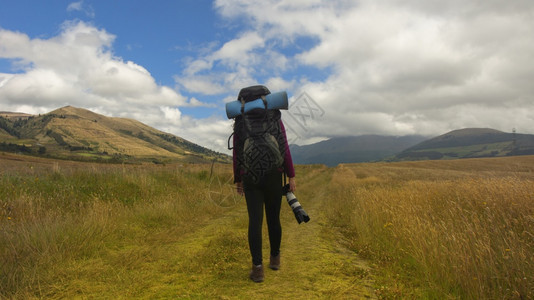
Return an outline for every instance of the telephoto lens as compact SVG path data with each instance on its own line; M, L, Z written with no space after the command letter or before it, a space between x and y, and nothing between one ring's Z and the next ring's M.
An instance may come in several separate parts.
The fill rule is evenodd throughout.
M288 184L283 187L283 192L286 196L287 201L289 205L292 209L295 216L299 224L303 222L307 222L311 219L308 215L304 210L294 194L290 191L289 190L289 184Z

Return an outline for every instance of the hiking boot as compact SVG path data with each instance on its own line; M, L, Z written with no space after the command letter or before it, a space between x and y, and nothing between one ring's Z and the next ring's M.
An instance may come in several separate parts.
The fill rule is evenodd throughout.
M269 268L271 268L273 270L279 270L280 266L280 254L276 255L278 256L272 256L271 254L270 259Z
M253 265L249 277L252 281L257 282L263 282L264 278L264 274L263 265L259 265L257 266Z

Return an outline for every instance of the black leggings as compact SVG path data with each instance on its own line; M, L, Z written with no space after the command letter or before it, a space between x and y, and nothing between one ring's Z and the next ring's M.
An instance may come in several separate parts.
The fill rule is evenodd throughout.
M270 245L270 255L275 256L279 255L281 240L282 230L280 222L280 214L282 194L282 174L279 172L273 172L265 176L259 183L255 184L244 182L244 189L249 219L248 236L249 245L253 264L258 265L262 264L262 236L263 208L265 203L265 213L267 221L268 230Z

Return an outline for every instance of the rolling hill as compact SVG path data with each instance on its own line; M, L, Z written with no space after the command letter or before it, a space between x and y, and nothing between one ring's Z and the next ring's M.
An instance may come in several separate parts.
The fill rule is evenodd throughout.
M395 156L393 160L397 161L406 160L445 159L467 158L490 157L525 155L534 155L534 135L528 134L507 133L489 128L467 128L453 131L420 143L403 151Z
M379 161L392 156L426 139L425 137L416 135L399 137L395 136L367 135L362 136L344 137L338 137L305 146L291 145L290 149L294 162L298 164L325 164L329 166L334 166L340 163L351 163Z
M529 134L507 133L487 128L467 128L453 131L430 139L422 136L403 136L399 137L391 136L368 135L349 137L339 137L313 144L303 146L291 145L290 149L295 163L300 164L325 164L329 166L334 166L340 163L351 163L381 161L405 161L451 159L526 155L534 155L534 135Z
M174 135L160 131L135 120L123 118L107 117L85 109L67 106L43 115L34 116L18 113L12 113L4 112L0 113L0 151L6 151L17 152L69 159L125 162L130 161L152 161L156 163L171 161L194 162L205 162L210 161L229 162L230 158L224 154L218 153L190 142Z

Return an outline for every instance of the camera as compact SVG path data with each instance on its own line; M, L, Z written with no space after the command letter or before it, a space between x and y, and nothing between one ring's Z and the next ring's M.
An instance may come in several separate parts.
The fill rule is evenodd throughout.
M303 221L307 223L310 219L308 215L304 210L294 194L290 191L289 190L289 184L286 184L283 188L283 192L286 196L287 201L289 205L292 209L295 216L299 224L303 222Z

